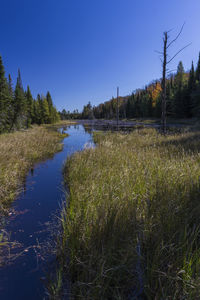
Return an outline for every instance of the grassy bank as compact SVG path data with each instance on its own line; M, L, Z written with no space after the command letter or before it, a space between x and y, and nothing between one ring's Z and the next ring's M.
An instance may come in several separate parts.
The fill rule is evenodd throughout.
M36 126L31 129L12 133L8 134L4 134L0 135L0 181L0 215L7 211L11 201L13 201L17 195L21 190L22 185L26 175L29 169L36 163L44 159L52 156L56 152L61 150L62 146L61 141L64 136L56 131L52 126Z
M64 172L70 191L67 214L63 212L62 222L63 228L63 235L59 247L59 255L61 267L58 273L59 283L69 277L71 281L71 299L137 299L137 295L141 295L146 299L200 299L200 181L200 132L193 132L165 137L160 135L153 129L146 129L128 134L113 133L96 134L95 139L99 146L94 149L88 149L72 156L67 162ZM69 266L65 265L69 259Z

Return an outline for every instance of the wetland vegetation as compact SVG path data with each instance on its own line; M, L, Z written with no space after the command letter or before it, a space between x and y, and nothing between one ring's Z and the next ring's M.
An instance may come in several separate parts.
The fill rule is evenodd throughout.
M32 128L27 130L19 131L13 133L0 135L0 146L1 150L0 155L0 167L1 171L0 178L0 184L1 188L0 193L0 207L1 211L5 211L9 204L16 196L20 192L25 176L29 170L36 163L42 160L50 157L56 152L62 150L62 145L61 141L64 135L46 126L35 126Z
M62 237L58 243L58 257L60 265L57 287L61 287L61 283L69 279L71 283L69 299L138 299L200 299L200 223L199 219L200 209L199 201L200 195L200 167L199 163L200 131L196 130L162 136L154 129L140 129L128 134L124 133L98 132L93 134L97 147L76 153L67 160L64 170L64 176L69 188L67 203L62 215Z

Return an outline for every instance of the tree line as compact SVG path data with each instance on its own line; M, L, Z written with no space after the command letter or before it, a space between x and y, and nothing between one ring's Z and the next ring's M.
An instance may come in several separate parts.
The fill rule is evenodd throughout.
M168 117L175 118L185 118L200 117L200 53L196 69L192 61L190 70L186 72L183 65L182 61L179 62L176 73L168 76L166 80L166 113ZM119 97L119 116L121 119L126 118L130 119L133 118L160 118L162 109L162 84L161 79L152 82L143 89L138 89L130 95L125 97ZM112 99L93 107L90 102L83 107L83 112L74 114L69 112L65 114L65 109L60 114L61 118L66 119L74 118L91 119L95 118L98 119L115 119L117 114L117 98L112 98Z
M38 93L37 99L34 99L31 93L29 85L24 91L20 71L19 69L15 88L13 88L12 79L9 73L8 80L5 75L5 71L2 60L2 58L0 55L0 133L9 132L23 128L29 128L33 124L45 124L54 123L58 121L60 117L53 103L51 96L49 92L47 92L46 96L40 95Z
M181 118L185 118L200 117L200 54L199 57L196 69L194 69L193 61L189 72L185 72L182 61L180 61L178 65L176 74L171 74L166 81L166 112L168 117ZM121 99L119 106L119 113L121 118L154 117L160 118L161 114L162 91L161 80L156 80L143 89L137 90L129 96ZM112 100L93 108L94 116L95 118L104 117L102 118L116 116L117 99L112 99Z
M193 61L189 72L185 72L182 61L180 61L177 68L177 73L169 75L166 81L166 111L168 117L181 118L185 118L200 117L200 54L196 68L194 68ZM120 118L138 118L155 117L160 118L161 114L162 91L161 80L156 80L143 89L139 89L127 97L119 97L119 114ZM111 100L91 108L89 115L98 118L115 118L117 111L117 98L110 99ZM88 111L85 115L86 105L83 110L83 117L87 117Z

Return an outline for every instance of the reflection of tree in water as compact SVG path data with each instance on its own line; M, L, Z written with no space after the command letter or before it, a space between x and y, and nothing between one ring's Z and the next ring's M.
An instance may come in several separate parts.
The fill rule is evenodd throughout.
M74 129L79 129L79 124L75 124L73 125Z
M85 133L91 134L93 130L93 126L90 126L86 124L83 124L83 127L85 131Z
M23 180L23 194L25 195L27 190L26 181L26 176Z
M30 172L31 170L31 176L35 175L34 174L34 168L31 168Z

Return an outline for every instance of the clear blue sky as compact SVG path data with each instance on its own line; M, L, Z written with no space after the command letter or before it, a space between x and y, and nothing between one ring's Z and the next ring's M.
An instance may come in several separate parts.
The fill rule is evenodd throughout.
M71 110L77 108L81 110L84 104L91 100L93 106L105 101L116 95L116 86L120 86L120 95L127 95L137 88L142 87L153 79L160 78L161 72L161 65L158 55L154 50L162 50L162 35L165 30L174 29L171 33L172 38L176 35L184 21L187 23L180 38L171 50L171 54L189 42L193 44L179 55L171 65L171 69L176 68L178 61L182 60L186 70L190 68L192 59L196 65L200 44L200 0L169 0L165 1L159 0L0 0L0 54L2 55L7 75L9 72L15 81L17 74L17 69L20 68L24 87L29 84L34 97L39 93L45 94L48 89L51 93L56 107L60 110L64 108Z

